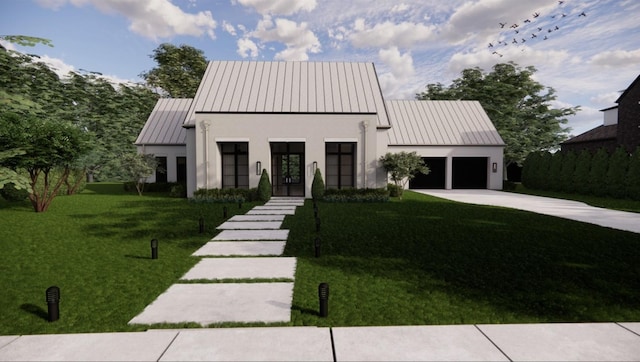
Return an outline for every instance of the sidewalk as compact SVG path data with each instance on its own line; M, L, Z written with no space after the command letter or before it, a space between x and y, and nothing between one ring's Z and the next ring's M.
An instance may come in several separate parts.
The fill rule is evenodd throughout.
M391 361L631 361L640 361L640 323L587 323L583 324L537 324L426 326L356 327L319 328L309 327L222 328L218 329L152 330L145 332L121 333L12 336L0 336L0 361Z

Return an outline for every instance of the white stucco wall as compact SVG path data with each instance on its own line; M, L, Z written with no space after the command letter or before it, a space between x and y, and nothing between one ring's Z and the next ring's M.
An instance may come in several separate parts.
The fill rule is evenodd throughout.
M137 146L138 153L143 154L152 154L156 157L167 157L167 182L177 182L177 166L176 157L187 157L187 147L184 145L145 145L143 146ZM147 182L152 183L156 182L155 172L152 176L148 177Z
M503 182L503 147L493 146L388 146L388 151L393 153L405 151L406 152L415 152L422 157L446 157L446 166L445 189L452 189L452 159L455 157L488 157L487 173L488 177L487 184L489 189L501 190ZM492 166L493 162L497 164L497 170L493 173Z
M325 142L357 142L356 161L356 187L382 187L377 169L378 147L378 134L376 130L376 115L370 114L217 114L196 114L196 128L188 130L187 144L192 136L195 140L194 158L189 154L188 164L193 160L193 169L188 168L188 179L194 175L195 183L188 182L188 196L192 195L194 191L200 188L218 188L222 187L221 172L221 157L218 142L249 142L249 187L257 187L260 176L255 173L256 162L260 161L263 168L271 174L271 157L270 142L305 142L305 197L311 197L311 186L313 178L313 161L317 162L317 166L324 174L325 166Z
M603 125L607 126L609 125L613 125L618 123L618 109L616 106L615 108L611 108L603 111Z

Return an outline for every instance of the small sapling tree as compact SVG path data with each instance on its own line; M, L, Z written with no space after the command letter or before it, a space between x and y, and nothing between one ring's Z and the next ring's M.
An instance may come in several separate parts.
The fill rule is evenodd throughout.
M404 186L419 173L427 174L430 172L429 168L425 165L423 159L415 152L403 152L405 151L397 153L388 153L381 157L380 161L383 167L387 172L390 178L399 190L399 197L401 198Z

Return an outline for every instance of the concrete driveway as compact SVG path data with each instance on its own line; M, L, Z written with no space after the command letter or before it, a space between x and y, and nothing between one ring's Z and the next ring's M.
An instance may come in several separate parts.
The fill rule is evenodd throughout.
M465 203L506 207L559 217L637 233L640 233L640 214L606 209L590 206L581 202L521 194L491 190L411 190L413 191L437 197Z

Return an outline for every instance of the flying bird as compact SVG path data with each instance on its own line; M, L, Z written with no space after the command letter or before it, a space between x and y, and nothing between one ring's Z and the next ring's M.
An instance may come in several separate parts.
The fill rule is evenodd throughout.
M540 16L540 13L536 12L534 13L533 14L533 18L536 18Z
M491 43L489 43L488 47L491 48L493 47L493 44Z
M505 28L503 27L507 24L505 23L498 23L500 24L500 28Z
M510 28L514 28L514 29L518 27L520 25L516 24L513 24L513 26L512 24Z
M555 30L559 30L559 28L556 24L555 29Z
M532 33L531 35L533 36L530 38L537 38L537 36L536 35Z
M564 3L564 1L558 1L559 5L563 5Z
M538 26L538 30L539 32L543 30L543 28L539 27Z
M586 17L586 13L585 12L581 12L579 15L579 17L582 16Z
M515 32L517 35L519 32L519 30L516 29Z
M495 51L491 54L500 55L498 56L503 57L503 55Z
M525 19L524 22L525 23L529 23L532 22L528 19Z
M523 37L522 39L522 43L525 43L526 41Z
M546 40L549 38L545 35L544 39L542 40Z
M518 44L518 42L514 37L512 43L514 44Z

